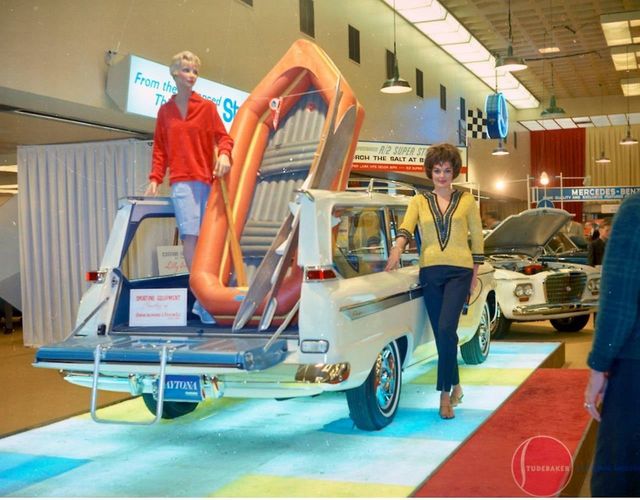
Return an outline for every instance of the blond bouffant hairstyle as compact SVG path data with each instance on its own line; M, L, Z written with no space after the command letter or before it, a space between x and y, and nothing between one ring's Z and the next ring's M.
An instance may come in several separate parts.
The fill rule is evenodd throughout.
M199 71L201 64L201 62L198 56L189 51L183 51L176 54L172 57L172 61L170 67L170 71L171 75L175 77L177 73L178 73L183 62L187 62L195 65Z

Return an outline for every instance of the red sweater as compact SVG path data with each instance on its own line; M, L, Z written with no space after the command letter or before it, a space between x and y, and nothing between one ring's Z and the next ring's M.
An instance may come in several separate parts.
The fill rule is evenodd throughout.
M213 172L214 145L218 146L218 154L227 153L230 157L234 141L228 134L213 102L206 99L193 91L189 99L186 119L182 118L174 96L159 108L154 136L152 167L149 179L160 184L163 180L168 166L170 168L169 179L171 184L182 181L200 181L208 184L212 182Z

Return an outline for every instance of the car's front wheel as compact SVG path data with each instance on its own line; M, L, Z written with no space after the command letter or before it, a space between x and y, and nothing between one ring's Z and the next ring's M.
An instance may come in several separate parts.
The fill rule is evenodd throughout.
M163 419L174 419L185 415L194 411L198 405L198 403L186 402L182 402L164 401L162 416ZM143 393L142 396L144 403L148 410L154 415L156 415L157 407L157 402L153 395L149 393Z
M560 332L576 332L582 330L587 324L589 320L589 314L584 314L586 315L581 315L567 318L555 319L550 320L551 323L556 330Z
M485 303L479 325L473 338L460 346L461 355L465 363L470 365L483 363L487 358L490 348L491 330L490 332L491 317L489 305Z
M346 391L346 396L351 418L357 427L363 430L379 430L390 424L397 412L401 389L401 358L397 342L394 340L385 346L379 353L368 377L362 385Z
M500 340L506 336L510 329L512 321L504 316L500 307L499 303L496 302L496 308L495 319L491 323L491 328L490 335L492 339Z

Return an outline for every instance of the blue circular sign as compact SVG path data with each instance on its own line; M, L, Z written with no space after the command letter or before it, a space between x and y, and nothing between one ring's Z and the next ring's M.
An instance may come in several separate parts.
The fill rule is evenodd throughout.
M487 131L490 138L505 138L508 133L508 109L506 101L502 93L497 93L487 96L485 107L487 118Z
M554 208L554 204L552 200L548 198L543 198L538 201L536 207L539 208Z

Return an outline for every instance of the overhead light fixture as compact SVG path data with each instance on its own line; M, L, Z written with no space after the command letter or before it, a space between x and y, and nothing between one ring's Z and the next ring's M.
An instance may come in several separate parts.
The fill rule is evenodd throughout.
M547 47L539 48L538 51L540 54L544 54L555 53L560 52L560 48L556 46L551 46L553 47Z
M501 138L498 142L498 147L493 150L491 154L495 156L501 156L510 155L509 151L504 148Z
M498 56L496 63L496 70L502 70L510 72L520 71L526 69L528 67L524 61L524 58L513 56L512 37L511 10L511 0L508 1L508 41L507 54L504 56Z
M393 55L393 70L392 77L386 80L383 84L380 90L382 93L391 94L397 94L411 92L412 89L407 80L400 78L399 74L396 41L396 15L395 0L394 0L393 7L393 34L394 38L393 43L394 48Z
M627 132L626 136L618 143L621 145L634 145L638 144L638 140L631 136L631 132L629 114L629 94L626 97L627 113L626 111ZM627 78L629 71L627 68ZM628 57L628 49L627 51L627 59ZM628 63L627 66L628 68Z
M604 141L601 137L602 150L601 151L600 156L595 162L595 163L600 164L607 164L611 162L611 160L607 157L606 157L604 149ZM601 112L604 112L604 103L603 99L604 95L604 91L602 83L599 83L600 90L601 96ZM598 135L600 135L600 132L598 132Z
M552 115L565 114L565 110L557 105L556 100L554 93L554 75L553 64L551 64L551 93L549 106L541 112L541 116L547 116Z
M541 116L555 115L560 114L564 114L565 110L557 105L556 99L555 95L551 95L550 100L549 107L548 107L541 112Z
M621 145L633 145L638 144L638 140L632 137L631 134L630 126L628 124L627 129L627 133L626 137L622 139L619 143Z

